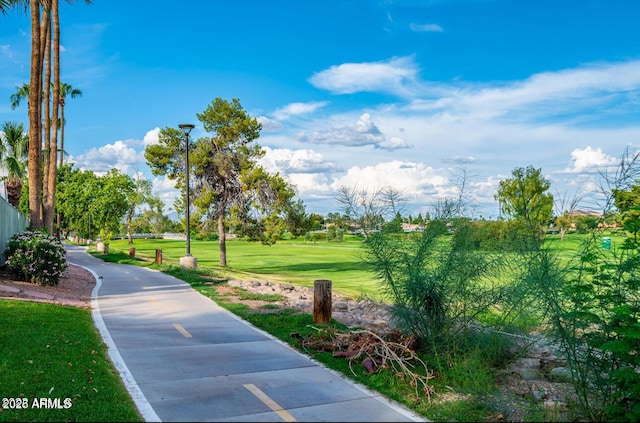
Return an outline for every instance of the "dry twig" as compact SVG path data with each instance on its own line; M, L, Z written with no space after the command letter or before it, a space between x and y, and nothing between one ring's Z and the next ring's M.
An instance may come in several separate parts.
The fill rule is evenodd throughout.
M382 368L392 368L400 379L408 379L411 386L415 388L416 395L418 398L420 389L429 399L434 390L429 384L429 380L433 378L433 373L429 371L426 365L416 354L412 346L416 341L412 336L403 338L397 333L391 333L390 337L394 336L395 340L385 339L370 330L359 330L346 333L338 333L317 329L318 331L322 331L324 336L317 337L309 336L303 340L303 347L316 350L333 351L333 357L348 357L350 370L355 374L352 365L358 359L370 374ZM417 364L424 368L424 374L417 373L413 370Z

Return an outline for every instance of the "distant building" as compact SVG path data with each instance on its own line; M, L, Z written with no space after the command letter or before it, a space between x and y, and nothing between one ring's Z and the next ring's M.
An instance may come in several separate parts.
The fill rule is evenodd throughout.
M424 230L424 226L423 225L404 223L402 223L402 230L406 233L423 231Z
M585 216L597 218L602 218L603 214L599 212L595 211L574 210L574 211L569 212L569 217L580 217Z

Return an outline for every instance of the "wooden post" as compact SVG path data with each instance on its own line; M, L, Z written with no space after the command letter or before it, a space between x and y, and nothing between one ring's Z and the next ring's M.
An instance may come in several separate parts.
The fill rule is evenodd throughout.
M162 251L163 250L159 249L154 250L156 251L155 263L158 264L162 264Z
M332 300L332 280L314 280L314 298L313 319L315 324L329 324L331 320Z
M130 247L129 250L129 256L132 258L136 257L135 256L135 249L136 251L135 247Z

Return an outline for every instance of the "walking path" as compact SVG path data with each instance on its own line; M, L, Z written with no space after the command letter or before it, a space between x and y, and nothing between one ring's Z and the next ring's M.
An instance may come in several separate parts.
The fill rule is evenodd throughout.
M427 421L409 410L327 368L294 350L284 343L247 323L194 290L188 284L163 273L135 266L107 263L86 253L84 247L66 245L68 262L85 267L96 276L97 284L93 292L92 306L94 320L109 350L109 354L140 411L146 421L192 421L293 422L297 421L366 422L394 422Z

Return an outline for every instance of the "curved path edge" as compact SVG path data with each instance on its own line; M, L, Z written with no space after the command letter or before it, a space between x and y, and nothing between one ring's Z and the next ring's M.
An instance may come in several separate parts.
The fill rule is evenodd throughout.
M100 333L108 349L108 354L116 369L120 375L123 382L144 420L148 422L161 422L161 420L145 397L128 368L120 354L109 332L104 323L100 310L98 299L98 292L102 283L95 271L87 267L74 263L74 265L84 268L94 276L96 284L91 294L91 299L92 317L96 327Z

